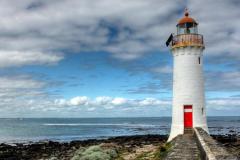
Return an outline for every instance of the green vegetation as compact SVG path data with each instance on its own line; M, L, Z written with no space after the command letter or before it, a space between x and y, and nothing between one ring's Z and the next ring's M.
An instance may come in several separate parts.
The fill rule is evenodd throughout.
M160 160L164 158L172 147L172 143L168 143L160 146L159 145L151 146L153 145L147 146L138 146L126 148L127 147L120 147L116 145L112 144L106 144L96 145L78 149L74 154L73 158L70 160L120 160L129 159L129 158L133 160Z
M141 154L134 159L136 160L144 160L148 159L152 156L152 152L145 152Z
M103 149L101 146L97 145L96 146L92 146L86 149L80 149L75 152L74 157L70 160L113 160L117 158L118 156L117 151L114 149Z
M172 146L172 144L171 143L167 143L163 145L162 145L155 154L154 157L154 159L157 159L155 160L160 159L164 159L166 157Z

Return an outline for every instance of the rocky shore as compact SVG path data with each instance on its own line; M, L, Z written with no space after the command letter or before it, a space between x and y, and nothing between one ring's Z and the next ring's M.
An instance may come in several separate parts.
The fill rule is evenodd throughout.
M230 135L211 135L211 136L225 147L229 153L230 153L237 156L239 160L240 158L240 135L235 135L237 134L233 135L229 134Z
M107 139L99 140L94 139L90 140L80 141L75 141L64 143L49 141L26 144L0 144L0 160L21 160L19 159L28 160L89 160L93 159L104 160L154 160L161 159L161 155L164 151L166 144L167 136L163 135L140 135L138 136L130 136L116 137ZM212 135L215 139L221 143L227 148L230 153L237 155L240 159L240 136L234 135Z

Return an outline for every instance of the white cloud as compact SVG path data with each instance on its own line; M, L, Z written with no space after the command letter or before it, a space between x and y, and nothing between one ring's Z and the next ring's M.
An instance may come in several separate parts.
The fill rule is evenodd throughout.
M93 111L97 109L94 107L90 107L86 110L91 111Z
M164 101L154 98L147 98L141 101L139 101L139 105L144 106L166 106L167 104L167 106L171 105L171 101Z
M172 73L172 67L168 66L158 66L160 67L155 67L151 68L151 71L155 73Z
M170 1L166 1L152 0L148 1L140 0L134 0L130 2L126 0L118 1L104 0L100 1L96 0L84 0L80 1L76 0L68 1L51 1L37 2L33 0L24 0L20 3L16 0L11 1L5 1L1 3L0 13L1 17L0 26L0 48L7 51L18 51L22 53L24 51L29 52L35 50L45 53L50 51L69 50L73 52L84 51L100 51L104 50L111 53L115 58L126 60L141 57L145 52L159 48L159 42L156 47L152 42L158 39L166 39L165 35L170 31L167 23L159 23L164 21L173 20L169 18L174 11L178 10L179 5ZM111 28L115 28L116 32L112 32ZM148 31L154 28L154 32ZM161 31L165 28L165 32Z
M69 105L72 106L70 105L76 106L83 105L87 105L88 103L89 98L85 96L80 97L82 96L77 96L79 97L75 97L69 100Z
M10 89L37 89L42 88L47 85L46 84L45 82L41 82L41 81L34 80L30 77L25 75L21 75L17 76L8 76L0 77L0 88L1 90L5 89L9 90Z
M175 26L178 19L181 18L180 12L187 6L189 7L190 15L199 22L199 33L204 35L206 46L205 56L214 55L218 59L226 56L230 56L232 60L239 60L240 43L239 2L234 0L224 1L226 0L213 1L201 0L194 0L186 2L176 3L176 1L152 0L114 0L80 0L45 1L27 0L10 0L1 0L0 5L0 68L13 67L17 67L27 65L45 65L56 64L65 57L59 53L64 50L69 52L94 51L108 51L114 58L122 60L133 60L143 56L146 53L153 51L169 51L165 46L165 41L171 32L175 32ZM169 106L172 102L149 98L137 100L133 100L125 98L103 97L98 97L92 100L85 96L68 99L57 99L53 98L49 99L49 94L44 90L48 83L40 81L27 76L2 76L0 79L0 85L1 109L7 112L19 111L19 114L31 106L31 111L44 110L79 109L81 105L93 111L97 110L99 106L103 106L107 109L112 109L116 106L151 106ZM219 80L214 79L210 80L209 86L214 90L239 90L239 72L218 73L213 75ZM167 66L154 68L147 72L163 73L167 73L171 72L171 68ZM213 101L209 101L209 104L219 106L227 105L226 100L217 100ZM139 91L152 92L155 94L159 92L142 87ZM238 104L238 100L233 100L232 105ZM151 88L156 88L156 84L148 87ZM227 102L231 103L232 99Z
M97 108L112 109L119 107L125 110L124 107L129 109L126 109L126 110L133 109L137 107L161 107L162 109L171 107L172 103L172 100L163 100L155 98L134 99L130 99L119 97L104 97L106 96L98 97L94 98L96 99L91 99L85 96L78 96L70 99L69 100L65 99L56 99L54 103L55 104L57 105L69 107L73 106L86 107L88 111L89 110L96 110ZM235 107L239 107L240 105L240 99L236 98L225 98L223 99L213 99L207 100L207 106L211 108L219 108L224 110L224 107L230 107L228 106Z
M207 90L214 91L239 91L240 87L240 72L236 71L227 71L223 72L210 72L206 74L207 78L207 82L206 85Z
M17 67L25 65L32 65L51 64L55 64L64 58L63 57L61 54L48 53L36 52L31 52L25 51L27 52L21 51L1 51L0 49L0 68L11 67Z
M47 108L53 104L53 102L49 100L49 95L45 90L48 84L39 80L34 79L30 76L24 75L20 75L16 76L6 76L0 77L0 110L2 114L1 116L4 117L4 116L9 117L20 117L24 115L25 114L29 114L30 116L32 112L38 112L38 109L42 111L48 109Z
M217 55L228 56L234 57L239 59L240 58L239 54L235 54L240 51L240 46L238 45L240 41L239 37L240 33L239 29L240 25L239 21L235 21L239 18L240 13L239 8L239 2L234 0L227 1L223 0L213 1L204 0L200 1L195 0L193 1L189 1L189 7L192 13L192 16L196 17L197 21L200 23L199 28L200 33L204 34L206 45L206 52L207 52L206 56L209 54L213 55Z
M226 116L230 114L230 115L239 116L240 110L240 99L238 98L218 98L214 99L207 100L207 105L208 115L212 115L215 116L220 114L221 115Z
M91 99L85 96L76 96L78 97L74 97L68 100L66 99L56 99L54 102L54 104L64 106L74 106L85 107L83 106L90 107L95 107L93 108L99 107L97 108L102 107L106 109L112 109L118 106L123 107L134 107L145 106L145 107L149 106L153 107L154 106L159 106L165 107L171 105L171 101L165 100L160 100L155 98L135 99L128 99L120 97L108 97L102 96L94 98L96 99Z
M122 105L127 103L127 100L124 98L116 97L118 98L114 98L111 102L112 104L118 106L118 105Z
M54 101L54 105L63 106L67 104L67 101L64 99L55 99Z
M208 100L207 103L209 107L215 107L219 108L217 107L222 106L229 108L230 107L236 106L240 107L240 99L236 99L230 98L228 99L220 99Z
M29 79L24 82L24 78L15 79L14 83L18 83L18 79L20 84L29 83L30 89L28 94L26 91L27 87L20 88L22 86L15 85L13 89L1 88L6 90L5 95L1 95L5 92L1 92L0 97L1 97L0 110L4 114L1 116L14 117L33 117L35 116L40 117L49 116L54 117L69 116L73 114L76 116L85 116L85 114L90 112L94 115L105 115L112 116L112 113L116 113L121 112L122 114L129 113L133 111L141 111L151 113L151 110L165 111L169 111L172 105L172 100L164 100L155 98L131 99L120 97L112 97L100 96L93 99L86 96L77 96L69 99L49 97L49 96L43 94L42 90L46 84L42 84L42 82ZM239 110L240 102L239 98L227 98L223 99L213 99L207 100L207 108L213 110L217 111L232 110ZM5 80L0 80L1 82L6 83ZM13 82L10 78L9 81Z
M105 51L110 52L113 57L124 60L133 60L142 56L147 52L156 51L164 51L169 50L164 46L167 36L176 30L175 26L177 22L181 17L179 13L183 11L187 5L190 11L190 15L199 21L199 33L204 34L208 55L223 55L227 52L228 56L240 58L239 54L235 54L240 51L239 43L240 31L240 24L237 20L240 13L239 9L239 3L234 0L224 1L226 0L212 1L210 2L206 0L200 1L196 0L178 3L174 0L170 1L158 0L132 0L131 2L127 0L116 1L108 0L94 0L48 1L22 0L20 4L18 0L10 0L12 1L2 0L0 8L0 48L9 55L19 51L19 56L27 59L21 60L16 64L8 59L9 63L3 65L7 67L12 65L15 66L29 64L44 64L55 63L63 58L58 55L51 55L57 51L66 50L74 52L85 51ZM30 58L31 55L41 54L39 61ZM38 51L41 53L31 53L33 51Z
M48 95L45 90L48 84L45 82L33 79L32 77L25 75L19 75L17 76L6 76L0 77L0 100L1 98L0 106L3 108L7 107L12 108L10 107L14 108L16 106L20 105L24 106L25 104L29 105L35 101L35 99L39 99L48 97Z
M96 103L96 104L100 105L104 105L109 104L112 99L111 97L103 96L99 96L101 97L96 97L96 101L95 99Z

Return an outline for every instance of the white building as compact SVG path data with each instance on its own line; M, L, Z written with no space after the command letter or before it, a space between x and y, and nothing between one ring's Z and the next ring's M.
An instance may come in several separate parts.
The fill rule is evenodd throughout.
M203 51L205 47L202 35L198 34L198 24L193 18L189 17L188 11L186 9L185 16L181 19L180 19L177 25L177 35L170 37L170 45L174 60L173 79L173 98L172 119L171 132L168 141L170 141L175 137L180 134L184 134L184 130L187 128L201 127L208 132L208 129L206 119L205 98L204 87L203 64Z

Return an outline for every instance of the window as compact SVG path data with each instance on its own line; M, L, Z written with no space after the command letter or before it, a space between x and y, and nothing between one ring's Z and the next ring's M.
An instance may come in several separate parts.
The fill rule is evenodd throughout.
M198 63L201 64L201 59L202 58L198 57Z
M180 34L197 34L198 32L197 24L193 23L185 23L181 24L178 24L177 27L177 32L178 36Z
M202 106L202 115L204 115L204 108Z

